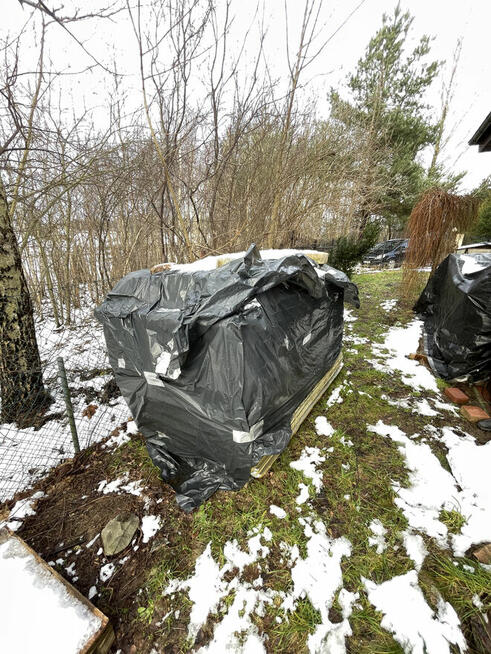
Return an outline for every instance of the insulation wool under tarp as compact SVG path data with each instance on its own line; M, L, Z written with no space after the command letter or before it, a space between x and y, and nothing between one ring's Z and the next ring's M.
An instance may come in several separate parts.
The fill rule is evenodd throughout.
M343 299L359 306L357 289L343 273L326 265L320 266L302 253L264 261L253 245L245 255L219 268L210 270L168 269L153 274L147 269L129 274L118 283L94 314L103 324L109 357L120 389L146 442L151 457L162 473L163 478L175 487L179 506L191 511L217 490L239 489L248 481L251 469L263 456L281 453L291 438L290 421L295 410L334 363L341 350L343 329Z
M451 380L475 382L484 381L491 377L491 254L459 255L450 254L438 267L430 278L414 308L424 321L424 346L430 365L437 375L446 380Z

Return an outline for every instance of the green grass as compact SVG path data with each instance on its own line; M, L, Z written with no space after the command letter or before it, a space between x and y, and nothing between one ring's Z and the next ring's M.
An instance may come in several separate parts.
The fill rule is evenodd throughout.
M114 476L125 473L128 469L128 464L131 463L131 469L140 474L145 483L149 483L160 479L160 471L153 463L149 456L145 443L141 437L132 437L130 441L115 449L111 459L111 463L109 469L110 474Z
M352 555L342 560L344 588L360 594L359 607L354 609L350 621L353 632L347 643L347 650L358 654L399 653L404 651L380 625L381 615L368 603L361 577L380 583L415 568L403 547L401 533L407 528L407 521L395 502L394 484L408 485L408 477L404 460L394 441L367 431L366 426L381 421L398 426L408 434L423 434L427 424L457 424L460 418L449 414L442 417L428 418L390 403L381 396L386 395L393 400L417 395L396 375L374 370L367 362L373 358L372 343L383 343L387 329L396 324L405 325L414 317L408 301L388 313L380 306L382 301L397 297L401 276L399 270L382 273L359 275L353 280L359 284L362 305L359 311L352 311L357 320L348 324L350 332L369 341L358 345L347 344L344 369L333 385L342 385L342 402L326 410L326 400L333 388L319 402L265 479L251 481L240 492L218 492L198 509L184 527L176 517L175 530L182 533L170 549L165 548L150 569L139 600L140 607L136 619L149 638L149 643L172 644L178 652L189 650L186 629L191 604L184 591L169 597L162 594L172 579L187 579L193 572L196 559L210 542L212 555L221 566L225 564L223 549L226 542L235 539L243 550L247 550L247 541L254 529L268 527L273 533L269 554L244 570L242 579L250 581L262 574L264 588L288 592L292 588L291 567L279 544L298 545L302 558L306 553L307 538L297 518L309 516L324 523L329 538L345 536L352 544ZM419 576L421 588L431 606L435 606L435 588L455 607L471 645L478 647L472 639L471 620L480 618L472 599L477 594L489 608L491 576L474 562L463 559L454 560L449 550L441 550L425 537L429 553ZM253 618L260 632L266 635L268 652L307 652L307 638L321 620L319 615L307 598L298 601L295 611L285 615L277 602L267 606L264 615ZM319 468L323 471L323 489L317 496L311 486L311 501L297 508L298 482L309 482L289 465L307 445L333 448ZM114 471L122 471L129 456L137 461L145 478L153 478L156 470L149 461L142 442L130 442L114 452ZM387 531L385 551L380 554L368 542L370 521L380 519ZM455 510L442 512L440 518L452 533L459 533L466 519ZM337 430L329 439L316 435L314 418L324 414ZM204 627L209 639L213 633L214 624L235 599L232 591L226 598L217 616L212 616ZM270 504L278 504L288 513L286 519L278 519L269 513ZM171 610L182 612L179 621L169 617L156 629L157 620ZM448 469L444 446L433 445L435 454ZM332 611L333 617L341 615L339 606L335 601ZM474 573L464 568L463 564L472 565Z
M440 521L447 526L449 532L454 534L458 534L461 532L462 528L467 522L465 517L461 515L458 511L454 510L449 511L447 510L441 510L439 517Z

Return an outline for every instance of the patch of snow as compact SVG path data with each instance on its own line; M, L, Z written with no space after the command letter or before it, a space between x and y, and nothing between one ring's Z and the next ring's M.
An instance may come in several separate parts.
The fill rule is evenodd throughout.
M159 516L151 515L145 515L142 519L141 527L142 535L142 542L147 543L157 532L161 526L161 519Z
M409 354L417 351L421 332L422 321L416 319L404 327L392 327L388 332L383 344L374 344L372 349L375 355L383 360L382 364L377 361L369 361L376 369L384 371L396 370L402 373L402 382L413 388L430 390L437 393L438 389L435 378L431 372L417 361L407 358ZM384 348L389 351L388 355L383 352Z
M382 399L392 406L395 406L407 409L411 409L410 403L408 398L393 399L386 395L387 394L383 394L382 393L381 398Z
M491 541L491 486L490 481L491 459L491 441L483 445L478 445L470 435L457 435L450 427L443 427L441 440L448 449L447 458L452 474L461 490L458 494L458 510L466 520L459 534L451 534L453 550L456 556L464 556L466 550L473 544Z
M431 398L433 403L437 410L438 409L445 410L451 412L455 415L459 414L458 413L458 409L455 406L445 402L441 402L441 401L435 398Z
M281 519L285 518L287 514L286 514L285 510L280 507L276 505L270 505L269 512L276 517Z
M66 572L69 576L73 577L76 575L75 564L73 561L69 566L65 568Z
M181 589L188 588L189 592L189 599L193 602L188 629L188 636L194 640L202 624L206 622L209 614L215 612L225 592L226 585L221 576L219 566L214 560L211 554L211 543L208 543L203 553L197 558L195 566L195 572L193 576L180 585Z
M309 490L308 486L303 483L299 483L299 487L300 491L299 495L296 497L296 501L297 505L300 505L305 503L309 498Z
M142 493L141 480L126 483L128 479L127 475L109 482L106 480L102 480L97 487L97 491L104 494L124 492L137 496L141 496Z
M266 654L266 649L256 627L251 620L251 613L255 610L259 616L264 612L264 605L269 596L263 591L256 590L248 584L242 584L237 587L232 605L228 610L225 616L215 628L212 641L207 645L198 650L198 654L215 654L228 652L236 654ZM244 639L240 634L245 634Z
M315 428L318 435L326 436L330 436L334 433L334 429L325 416L319 416L315 418Z
M99 536L99 534L97 534L94 538L87 543L86 543L85 547L88 548L89 548L95 543Z
M479 271L485 269L486 265L477 261L475 257L468 255L463 254L459 256L463 263L461 271L463 275L468 275Z
M0 545L0 575L3 590L0 594L0 614L2 618L2 627L0 631L0 652L35 652L39 654L75 654L83 649L89 640L101 627L101 620L73 595L69 593L63 583L47 572L29 551L15 538L10 538ZM26 615L29 619L26 625Z
M138 432L138 428L137 424L135 420L129 420L127 423L126 432L129 434L137 434Z
M240 252L230 253L212 256L208 256L193 262L184 264L178 264L171 262L165 262L170 270L178 270L190 272L201 271L207 271L216 269L223 262L227 262L238 259L243 258L246 254L245 250ZM272 259L279 259L287 256L303 254L307 256L319 254L319 252L314 250L278 249L267 249L259 251L263 260ZM320 268L315 268L319 277L323 277L326 273Z
M327 408L331 407L332 406L337 403L341 403L343 402L343 398L341 396L341 391L344 385L345 384L341 384L337 387L336 387L327 400L326 403Z
M386 425L381 421L367 429L383 436L388 436L398 444L400 452L404 455L409 472L410 487L402 488L393 484L398 496L395 502L403 511L411 527L433 537L441 547L447 546L448 528L438 519L441 509L458 511L466 520L459 534L451 534L450 539L453 551L456 556L462 557L472 544L491 541L491 486L489 482L489 471L491 467L491 442L479 446L470 435L458 435L449 427L430 430L434 438L438 438L447 448L447 460L452 473L444 469L428 444L413 442L398 427Z
M252 531L256 534L247 540L248 552L241 550L236 540L228 541L225 545L223 551L223 555L232 568L238 568L240 572L244 567L253 563L259 558L264 558L269 552L269 548L261 543L261 537L264 537L268 542L271 538L271 531L261 533L259 527Z
M121 446L130 441L130 437L125 433L121 432L110 437L107 442L102 446L105 448L116 448Z
M344 322L353 322L357 320L357 316L353 316L352 310L345 307L344 310Z
M404 546L409 557L415 563L415 569L419 572L428 553L423 539L421 535L415 533L408 529L406 529L402 534Z
M427 399L421 399L416 402L413 411L418 413L421 415L431 417L439 415L439 412L433 409L430 405Z
M111 562L106 564L101 567L99 573L101 581L105 582L108 581L113 574L115 570L115 565Z
M306 477L310 479L316 491L320 493L323 483L323 476L322 471L317 471L316 466L325 461L326 457L321 455L320 449L316 447L305 447L302 452L300 458L296 461L290 462L290 467L303 473Z
M16 503L10 512L6 521L0 521L0 528L5 526L14 531L18 530L22 524L23 520L28 516L34 515L35 513L33 506L36 502L44 496L44 492L40 491L37 491L30 497L17 501Z
M380 304L381 308L388 312L392 311L396 306L397 304L397 299L393 299L389 300L384 301Z
M222 600L234 590L235 594L234 601L227 611L225 616L215 629L212 641L198 652L249 652L264 651L261 639L249 615L254 611L259 615L264 615L264 603L271 603L275 595L275 591L262 591L256 587L262 585L262 579L256 579L253 584L241 583L236 575L227 583L224 578L225 573L237 568L241 569L269 553L269 548L261 544L261 537L270 542L272 535L268 527L262 531L257 527L251 534L247 544L248 552L241 551L236 541L227 542L224 548L226 563L221 569L212 556L210 542L196 561L194 575L185 580L172 580L164 592L165 596L179 591L188 590L189 599L193 602L188 629L188 635L194 641L199 630L211 613L217 612ZM240 632L247 632L244 641L239 636Z
M308 638L309 653L313 654L318 652L345 653L345 638L352 633L348 619L351 614L352 605L358 595L340 591L340 603L342 607L343 618L341 622L333 624L329 619L329 610L333 603L337 590L342 587L342 581L341 561L343 557L349 557L351 553L351 543L344 537L330 539L326 533L326 527L321 521L317 521L312 525L306 520L303 527L308 540L307 547L307 554L305 559L298 557L291 571L292 579L294 585L293 594L295 598L308 597L314 608L320 612L321 623L316 626L315 630Z
M91 586L88 592L88 599L90 600L98 594L96 586Z
M428 652L435 654L451 654L450 644L456 645L462 653L467 650L466 643L460 627L460 621L452 606L439 597L436 615L427 603L418 584L417 572L413 570L403 575L397 576L378 585L372 581L362 578L368 594L368 599L377 610L384 614L380 625L392 634L394 638L402 647L406 654L424 654Z
M479 595L475 594L474 594L472 598L472 602L475 607L482 611L484 607L484 605L481 599L480 599Z
M368 541L370 546L376 546L376 551L378 555L384 552L386 548L385 535L388 532L379 519L375 519L370 522L369 528L373 535L369 537Z
M457 491L454 480L451 474L443 468L427 443L416 443L409 439L398 427L384 424L380 419L375 426L368 426L367 429L382 436L388 436L399 445L399 450L406 460L406 464L409 471L409 488L404 488L394 483L393 487L396 491L398 496L395 502L402 510L412 528L416 530L420 530L432 537L444 548L447 544L447 538L448 528L439 520L439 515L442 508L449 510L455 509L457 505Z
M353 345L360 345L365 344L369 342L369 339L364 337L360 337L349 334L346 334L344 338L346 342L347 342ZM356 350L352 350L350 351L356 352Z

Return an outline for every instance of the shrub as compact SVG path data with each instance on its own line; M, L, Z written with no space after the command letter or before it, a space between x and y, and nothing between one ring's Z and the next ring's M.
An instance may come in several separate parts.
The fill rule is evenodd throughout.
M361 262L363 257L377 242L380 230L380 227L378 223L373 222L368 224L360 235L358 234L340 237L335 243L329 258L329 265L342 270L350 277L356 265Z

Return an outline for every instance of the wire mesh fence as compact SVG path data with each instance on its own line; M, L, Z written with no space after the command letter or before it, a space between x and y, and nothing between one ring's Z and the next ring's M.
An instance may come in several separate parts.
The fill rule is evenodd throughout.
M120 395L108 362L102 330L91 314L93 303L86 302L87 310L77 309L73 325L57 327L54 319L47 310L36 321L36 336L40 354L43 383L43 397L41 401L39 394L32 394L27 402L20 397L16 422L0 422L0 502L10 498L18 491L28 487L58 463L74 455L75 451L59 368L59 358L63 360L73 411L73 419L81 450L111 434L114 429L127 420L130 414L126 404ZM13 388L21 384L25 371L13 371L9 375Z

